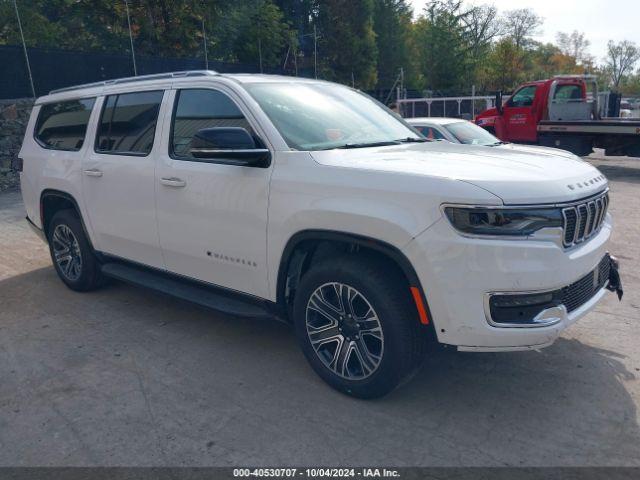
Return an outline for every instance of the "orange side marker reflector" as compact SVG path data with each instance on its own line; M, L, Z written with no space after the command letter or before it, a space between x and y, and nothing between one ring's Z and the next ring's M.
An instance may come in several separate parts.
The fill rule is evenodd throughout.
M429 319L423 302L422 297L418 288L411 286L410 289L419 314L420 322L425 325L429 325Z

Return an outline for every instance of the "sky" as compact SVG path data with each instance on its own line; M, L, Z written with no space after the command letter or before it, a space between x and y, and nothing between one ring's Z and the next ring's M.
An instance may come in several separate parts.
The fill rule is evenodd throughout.
M494 4L501 12L507 10L519 8L530 8L545 19L541 30L541 34L534 39L544 42L554 42L557 31L563 31L569 33L575 30L584 32L591 43L589 53L595 57L597 63L601 63L607 52L606 47L608 40L620 41L626 39L634 42L640 47L640 0L466 0L466 5ZM421 13L428 0L408 0L413 5L415 17Z

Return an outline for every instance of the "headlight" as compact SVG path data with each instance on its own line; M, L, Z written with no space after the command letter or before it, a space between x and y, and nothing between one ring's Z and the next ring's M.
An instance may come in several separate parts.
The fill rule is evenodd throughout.
M556 208L549 208L533 209L529 208L517 209L446 207L445 214L455 228L464 233L478 235L507 236L527 236L543 228L556 227L563 227L561 210Z

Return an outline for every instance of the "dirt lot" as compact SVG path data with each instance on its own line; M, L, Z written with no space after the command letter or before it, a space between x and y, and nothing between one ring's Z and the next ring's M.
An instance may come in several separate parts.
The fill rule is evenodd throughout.
M278 323L226 317L119 283L97 292L80 294L67 290L53 272L46 248L26 226L19 192L0 193L0 465L275 465L289 465L544 466L617 465L640 466L640 290L640 159L591 159L611 180L612 211L617 223L610 250L622 260L625 297L620 304L611 293L598 309L569 329L554 345L542 351L498 354L441 352L431 355L414 381L381 401L357 401L332 391L310 371L288 327Z

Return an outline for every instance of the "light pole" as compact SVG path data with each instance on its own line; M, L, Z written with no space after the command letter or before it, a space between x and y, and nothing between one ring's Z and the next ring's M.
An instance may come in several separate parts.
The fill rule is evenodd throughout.
M205 65L206 70L210 69L209 68L208 60L207 43L205 25L204 15L202 21L203 44L204 47Z
M317 71L317 41L320 37L317 34L316 26L314 23L313 32L314 33L305 34L300 37L303 38L309 36L313 36L314 42L314 76L317 80L318 76Z
M314 30L313 34L314 42L314 73L316 80L317 78L317 32L315 22L314 25Z
M23 47L29 78L33 97L36 98L36 96L32 74L24 36L21 21L17 4L17 0L14 0L14 6L15 10Z
M132 33L131 26L129 9L127 0L124 0L126 9L127 17L129 32L130 41L132 57L134 73L134 76L137 76L137 69L134 49Z

